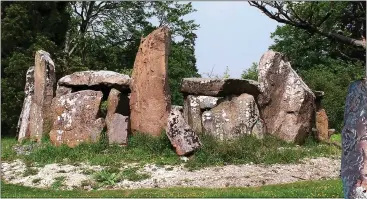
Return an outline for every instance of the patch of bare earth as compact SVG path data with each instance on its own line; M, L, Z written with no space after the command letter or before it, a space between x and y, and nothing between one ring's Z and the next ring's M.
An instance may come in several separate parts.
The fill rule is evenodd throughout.
M218 167L208 167L200 170L190 171L182 165L170 166L172 165L159 166L148 164L140 168L139 172L150 174L150 178L136 182L127 180L123 180L117 183L113 186L109 186L108 189L119 189L123 188L127 189L148 188L187 187L205 187L212 188L235 187L246 187L288 183L305 180L335 179L339 177L340 171L340 159L320 157L313 159L304 159L300 164L284 164L262 165L249 164L237 165L230 165ZM63 183L62 189L82 188L83 181L94 181L93 176L93 172L101 171L104 167L100 166L93 166L82 163L77 166L69 165L50 164L43 167L33 167L38 170L37 174L26 176L23 175L26 170L26 166L20 159L12 162L2 162L1 167L2 177L7 183L16 184L33 187L46 188L51 187L56 178L62 176L66 177ZM107 187L102 187L99 189L107 189ZM127 164L123 168L131 166Z

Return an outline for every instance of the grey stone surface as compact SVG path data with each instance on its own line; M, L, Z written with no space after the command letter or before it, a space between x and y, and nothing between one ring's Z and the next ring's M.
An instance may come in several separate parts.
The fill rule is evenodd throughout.
M261 119L257 105L253 96L248 94L243 94L237 97L231 97L233 98L222 102L211 110L209 111L205 111L202 115L202 121L205 133L210 134L220 140L229 140L237 138L242 135L253 135L259 138L263 137L265 133L265 125Z
M237 79L226 79L204 78L183 78L181 86L181 92L185 95L194 95L199 96L197 95L212 96L225 96L234 94L235 95L239 95L243 93L247 93L252 95L256 97L260 94L259 87L258 89L259 83L253 80Z
M311 131L312 126L314 125L315 109L315 95L292 68L290 63L284 55L270 50L263 55L259 63L259 80L261 93L257 99L262 116L267 127L267 132L289 142L294 142L302 144Z
M167 129L166 133L171 143L175 149L177 154L180 155L186 155L191 153L198 149L201 145L199 138L196 134L185 121L183 115L183 108L179 106L172 106L171 111L168 118Z

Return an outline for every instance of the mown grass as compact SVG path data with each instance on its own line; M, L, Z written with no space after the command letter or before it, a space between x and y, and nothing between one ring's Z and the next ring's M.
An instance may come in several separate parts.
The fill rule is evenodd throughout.
M341 139L341 135L339 132L338 134L334 134L330 137L330 141L339 143L343 142L341 141L342 137Z
M174 188L156 189L114 190L94 190L90 191L76 190L52 190L33 188L16 185L7 184L2 181L1 190L1 194L3 198L36 198L47 197L68 198L72 197L75 198L79 197L84 198L125 198L129 197L136 198L192 198L200 197L205 198L218 198L222 197L227 198L283 198L287 197L292 198L342 198L343 196L342 185L341 180L323 180L321 181L307 181L288 184L276 185L269 185L260 187L242 188L221 188L217 189L201 188Z
M70 148L65 145L58 147L53 146L49 141L45 141L39 146L35 147L29 155L24 155L16 156L11 147L17 142L9 138L2 138L2 160L11 160L17 158L23 159L26 163L35 162L39 165L54 163L58 163L73 164L83 162L87 162L93 165L120 166L122 162L138 162L142 164L149 163L153 163L159 165L173 165L183 163L176 154L165 134L159 137L153 137L142 134L137 134L129 138L129 142L127 147L121 147L117 145L110 146L102 139L100 143L90 144L83 143L74 148ZM190 159L186 164L187 168L196 169L208 166L213 166L229 164L235 164L252 163L257 164L262 163L266 164L281 163L295 163L304 158L309 157L332 156L340 156L340 151L337 147L319 143L316 142L310 137L303 146L299 147L294 144L287 143L272 136L266 136L261 140L251 136L244 136L235 141L229 142L218 142L213 137L207 136L201 136L201 140L203 145Z

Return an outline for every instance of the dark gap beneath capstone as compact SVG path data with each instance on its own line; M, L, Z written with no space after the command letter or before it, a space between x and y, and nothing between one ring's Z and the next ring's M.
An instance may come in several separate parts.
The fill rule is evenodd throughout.
M82 86L74 86L73 85L71 93L76 92L84 90L88 90L101 91L103 94L103 99L101 100L107 100L109 94L112 88L113 88L120 91L121 93L121 95L128 95L129 92L130 94L130 89L122 88L120 86L116 86L98 85L90 86L84 85L80 85Z

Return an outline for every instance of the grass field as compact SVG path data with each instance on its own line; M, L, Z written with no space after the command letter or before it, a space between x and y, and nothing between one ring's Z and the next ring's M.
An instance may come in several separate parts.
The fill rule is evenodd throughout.
M156 189L117 190L97 190L89 191L75 190L69 191L55 190L31 188L17 185L6 184L2 181L1 188L1 196L4 198L27 198L34 197L38 198L45 197L53 198L51 197L66 198L71 197L75 198L79 197L88 198L96 198L101 197L108 198L119 197L117 198L132 197L137 198L141 197L150 198L167 198L193 198L197 197L214 198L220 197L235 198L259 198L257 197L284 198L286 197L291 198L343 198L342 188L342 184L340 180L324 180L322 181L308 181L279 185L271 185L259 187L243 188L223 188L219 189L197 188L178 188Z
M21 159L27 164L31 164L36 162L40 165L55 163L61 163L70 164L84 162L94 165L119 166L123 162L154 163L160 165L168 164L173 165L183 163L176 154L165 134L159 137L151 137L146 135L138 134L129 138L129 142L127 147L122 147L114 145L110 146L103 140L99 143L91 144L82 144L72 149L66 146L55 147L47 140L34 148L29 155L16 155L12 148L18 142L13 138L2 138L2 152L1 156L2 160L9 161L16 159ZM186 164L186 168L197 169L209 166L218 166L228 164L239 164L252 163L257 164L262 163L266 164L283 163L295 163L302 159L307 157L334 156L340 156L340 149L334 146L318 143L309 138L304 145L298 146L283 141L271 136L267 136L263 139L259 140L251 136L245 136L233 142L217 142L211 137L206 136L201 138L203 145ZM31 144L29 141L22 144L27 145Z

